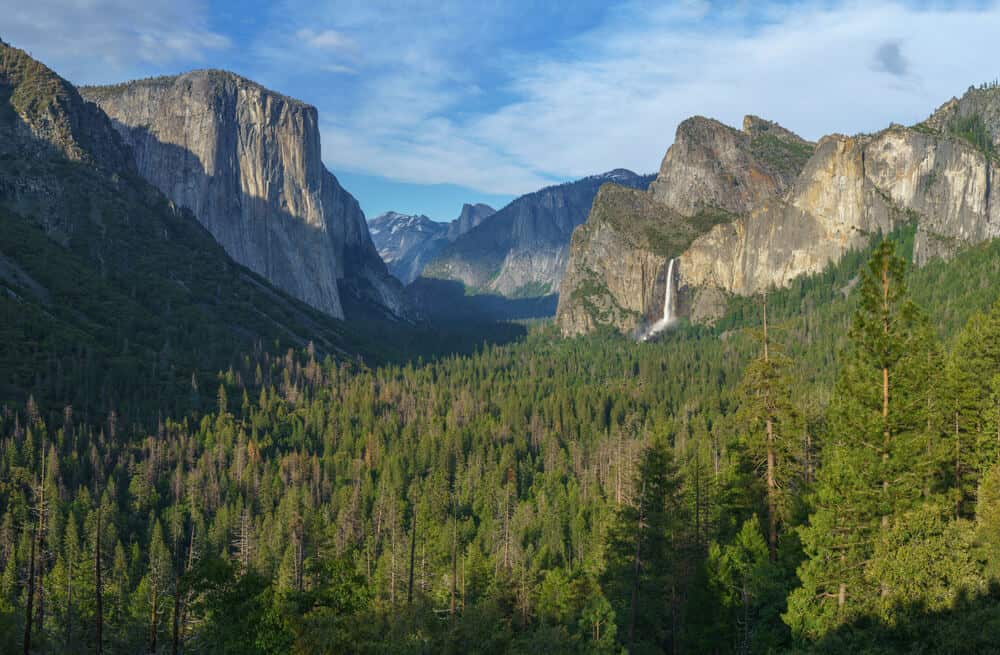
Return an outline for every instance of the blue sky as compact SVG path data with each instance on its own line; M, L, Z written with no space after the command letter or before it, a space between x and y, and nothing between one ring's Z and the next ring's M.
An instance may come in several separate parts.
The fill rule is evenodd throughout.
M877 130L892 122L913 123L968 86L1000 76L994 48L1000 29L1000 9L995 3L891 2L731 2L555 1L475 2L248 0L0 0L0 37L27 50L76 83L103 83L205 67L227 68L319 107L325 163L358 198L369 217L390 209L446 220L456 217L463 202L487 202L497 208L517 195L551 184L619 167L655 172L680 120L694 114L708 115L738 126L746 113L760 114L813 139L832 132L853 133Z

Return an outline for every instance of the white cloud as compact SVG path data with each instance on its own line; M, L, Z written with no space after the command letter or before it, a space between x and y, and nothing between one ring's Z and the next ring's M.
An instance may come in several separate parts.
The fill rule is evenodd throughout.
M335 30L329 29L320 31L316 31L307 28L299 30L295 36L313 48L333 50L353 50L355 46L354 42L343 34Z
M393 40L391 28L377 49L366 48L359 70L361 89L350 105L340 104L325 132L325 157L332 166L413 182L449 182L495 193L524 193L556 178L572 178L623 166L642 172L656 170L679 122L693 114L709 115L738 126L744 114L753 113L776 120L812 139L833 132L852 133L880 129L892 121L916 123L949 97L996 74L989 53L1000 29L998 8L919 8L893 3L739 6L715 13L705 3L694 2L662 8L633 5L612 13L612 21L564 43L543 55L496 50L495 61L509 68L510 79L499 87L481 89L457 28L450 33L426 35L415 29L409 39ZM464 109L481 94L502 94L512 101L485 111ZM362 20L353 25L364 43L377 42Z
M0 0L0 37L37 54L67 78L80 83L113 82L146 71L173 70L230 61L244 74L317 105L323 122L324 158L331 167L416 183L452 183L494 193L518 194L550 183L624 166L643 173L656 170L679 122L693 114L708 115L737 126L746 112L765 116L814 140L826 133L872 131L892 122L917 122L950 97L998 74L991 54L1000 25L998 5L910 5L888 2L720 3L695 0L671 4L626 0L584 28L562 30L560 38L548 37L568 17L559 5L534 4L530 19L516 3L469 3L456 0L348 0L326 5L305 0L282 0L263 16L248 17L239 51L211 24L204 0Z
M33 53L66 78L78 83L109 83L133 76L148 67L158 67L185 62L204 62L209 52L227 48L231 44L227 37L207 27L207 12L201 0L90 0L83 2L68 0L0 0L0 35L11 44Z

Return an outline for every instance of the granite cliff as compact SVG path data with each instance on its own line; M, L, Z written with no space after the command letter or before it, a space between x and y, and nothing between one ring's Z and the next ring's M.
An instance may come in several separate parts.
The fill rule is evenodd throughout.
M369 221L369 228L375 247L392 274L404 284L410 284L419 276L425 265L450 243L496 212L492 207L484 204L473 205L465 203L458 217L449 223L436 222L424 215L410 215L390 211Z
M574 229L585 221L598 190L604 183L613 182L624 186L645 189L653 178L622 169L617 169L604 174L591 176L574 182L553 186L519 197L444 248L438 256L424 268L423 276L461 281L468 290L493 293L512 298L545 296L559 291L566 265L570 238Z
M179 207L138 174L130 149L103 110L85 100L74 86L21 50L0 43L0 316L0 371L0 396L13 399L37 386L39 370L50 370L54 379L84 380L77 388L65 387L65 401L140 397L154 402L161 390L189 387L194 371L216 371L260 345L303 348L312 343L321 353L343 353L348 342L342 324L290 296L232 259L187 209ZM128 382L115 387L114 376Z
M360 206L321 162L317 109L228 72L205 69L174 77L155 78L111 86L82 88L82 94L108 114L124 142L131 147L137 171L177 205L191 210L230 256L290 294L331 315L342 318L367 309L398 316L404 311L401 290L377 255Z
M669 259L680 256L699 236L733 223L741 214L757 210L788 189L815 146L773 123L748 115L741 131L704 117L689 118L678 126L674 143L666 153L659 173L647 191L608 186L601 189L586 223L575 231L556 318L564 334L580 334L606 324L624 331L634 331L662 316Z
M945 104L927 120L913 127L894 125L873 135L825 136L815 147L772 123L748 116L741 133L700 117L683 122L649 194L665 217L668 209L690 218L709 207L730 213L731 220L715 221L682 249L661 245L631 246L621 227L609 237L612 227L642 225L646 219L627 205L594 210L575 241L558 319L564 334L582 333L604 323L626 331L647 323L662 313L665 264L674 256L680 311L696 321L712 321L728 294L748 295L786 284L797 276L817 272L849 250L865 245L873 236L912 221L917 225L913 259L918 266L935 257L948 257L964 246L1000 236L996 164L1000 133L1000 89L981 87ZM625 285L615 278L616 272L603 270L592 253L607 250L611 242L621 251L615 255L627 262L637 258L659 265L655 274ZM659 229L673 230L667 218L659 219ZM594 312L593 307L615 307L615 312Z

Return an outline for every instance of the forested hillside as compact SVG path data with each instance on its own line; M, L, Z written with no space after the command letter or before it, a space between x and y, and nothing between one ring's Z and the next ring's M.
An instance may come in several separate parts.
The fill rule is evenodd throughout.
M525 340L425 362L377 366L316 356L311 349L248 352L228 369L159 390L160 411L115 406L99 417L83 415L53 375L25 382L27 402L9 401L0 414L0 637L4 652L373 653L568 653L993 652L1000 629L1000 465L1000 242L977 245L951 260L908 271L899 256L912 247L912 228L765 298L736 299L714 328L681 325L655 343L637 344L609 332L564 341L550 325L535 326ZM35 402L63 394L65 402Z

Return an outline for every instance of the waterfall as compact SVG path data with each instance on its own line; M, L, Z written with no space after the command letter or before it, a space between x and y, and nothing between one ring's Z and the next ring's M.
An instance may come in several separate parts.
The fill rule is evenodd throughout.
M671 258L668 264L666 286L666 290L662 318L654 323L641 337L641 341L646 341L666 328L674 322L673 309L674 302L673 295L673 283L675 258Z
M669 323L672 319L672 293L673 271L675 259L673 258L669 261L667 274L665 302L662 321L665 324Z

